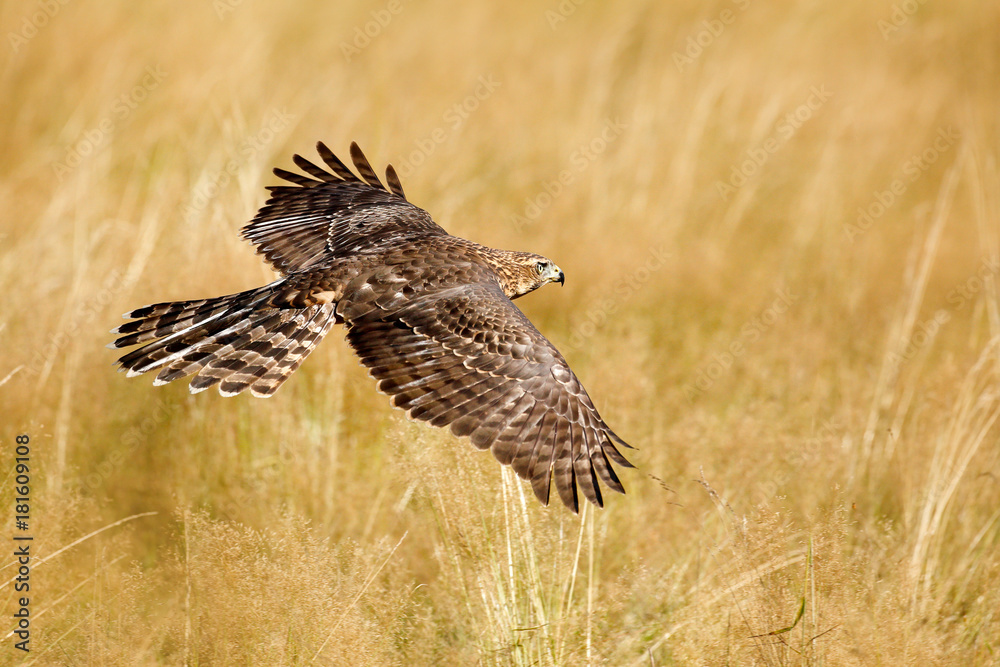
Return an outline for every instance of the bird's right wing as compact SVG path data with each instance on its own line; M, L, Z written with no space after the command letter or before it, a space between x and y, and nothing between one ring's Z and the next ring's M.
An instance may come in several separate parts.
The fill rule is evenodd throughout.
M271 197L242 232L243 237L253 243L274 269L286 275L369 250L376 250L394 240L447 234L425 211L407 201L398 177L391 165L386 168L387 187L383 185L356 143L351 143L351 157L360 177L356 175L321 141L316 148L329 170L323 168L298 155L293 160L308 176L276 168L274 174L293 184L269 187Z
M341 304L348 327L348 341L377 380L379 390L392 396L392 404L407 411L410 417L450 428L455 435L468 436L479 449L490 449L501 463L511 465L520 477L531 481L534 494L547 505L552 477L562 502L574 512L578 510L578 487L593 504L603 505L599 480L615 491L625 493L611 463L632 467L615 445L628 446L603 421L585 390L560 353L494 283L474 283L437 290L400 302L403 297L382 301L374 294L363 303Z

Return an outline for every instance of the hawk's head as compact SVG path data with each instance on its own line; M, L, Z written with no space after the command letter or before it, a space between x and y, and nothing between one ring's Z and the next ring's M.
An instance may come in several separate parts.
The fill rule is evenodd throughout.
M565 276L562 270L552 261L542 256L532 253L518 252L505 254L504 260L495 268L501 279L501 283L507 296L512 299L522 296L550 282L557 282L564 285Z

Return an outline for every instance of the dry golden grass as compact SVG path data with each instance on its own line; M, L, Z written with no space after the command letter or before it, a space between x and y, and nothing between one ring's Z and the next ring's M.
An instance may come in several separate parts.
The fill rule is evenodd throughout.
M13 437L29 433L33 449L32 530L36 560L32 576L32 652L24 655L3 639L2 664L988 665L1000 655L1000 164L1000 11L994 2L698 3L311 3L303 6L222 0L181 3L32 2L0 5L5 46L0 61L0 207L2 506L8 541L13 529ZM559 507L543 508L487 454L392 411L336 333L272 400L228 399L114 374L106 344L121 312L148 302L222 294L262 284L272 276L236 234L264 199L270 170L321 139L341 152L356 139L375 164L395 163L410 197L453 233L498 247L529 249L554 258L569 276L565 289L547 288L519 303L564 352L613 428L639 448L624 479L630 494L576 517ZM376 35L357 54L344 49L365 26ZM4 586L2 614L12 629L15 592ZM545 188L566 169L573 179L554 197ZM10 554L0 560L3 583L16 569Z

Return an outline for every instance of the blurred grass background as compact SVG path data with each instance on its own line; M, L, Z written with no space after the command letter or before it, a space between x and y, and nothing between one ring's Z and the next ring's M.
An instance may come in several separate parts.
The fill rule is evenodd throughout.
M36 559L32 577L32 653L12 648L14 589L3 588L2 664L995 665L1000 647L1000 333L999 6L994 3L792 2L446 3L442 1L284 4L245 0L90 4L47 0L1 4L0 229L2 464L10 472L15 434L30 434L33 460L32 529ZM535 251L555 259L569 278L518 303L566 355L611 426L639 449L623 479L630 493L577 517L556 506L544 509L486 453L392 411L336 332L272 400L228 399L115 374L106 345L123 312L146 303L223 294L263 284L273 276L238 235L295 151L312 158L316 139L342 153L356 139L377 169L394 162L410 198L452 233L497 247ZM4 471L0 500L12 518L13 476ZM9 555L0 560L5 585L17 568Z

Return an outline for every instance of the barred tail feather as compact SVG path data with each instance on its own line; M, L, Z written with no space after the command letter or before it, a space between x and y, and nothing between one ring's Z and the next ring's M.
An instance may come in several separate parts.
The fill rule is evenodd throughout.
M280 386L300 365L327 333L336 321L336 304L328 304L307 309L314 314L279 346L276 341L271 341L276 347L267 364L254 374L250 390L253 395L259 397L270 397Z
M221 395L233 396L247 389L256 397L269 397L294 372L329 330L335 321L335 304L324 304L302 309L289 309L276 311L260 320L247 332L207 354L203 353L186 367L178 371L168 369L160 374L171 373L170 379L198 372L191 383L191 392L196 393L218 384Z
M113 333L124 334L108 347L119 348L144 342L148 343L118 359L119 370L126 371L130 377L154 370L160 370L153 383L159 385L194 374L190 390L197 393L217 384L223 396L235 395L249 388L253 396L271 396L325 335L336 320L334 302L302 308L276 308L269 305L277 283L263 288L212 299L156 304L135 310L125 316L138 319L115 329Z
M139 308L123 315L134 320L118 327L111 332L122 335L108 347L120 348L142 343L148 343L118 359L119 370L127 371L130 377L150 370L170 361L178 354L209 337L227 334L248 324L250 314L273 294L273 286L210 299L162 303Z

